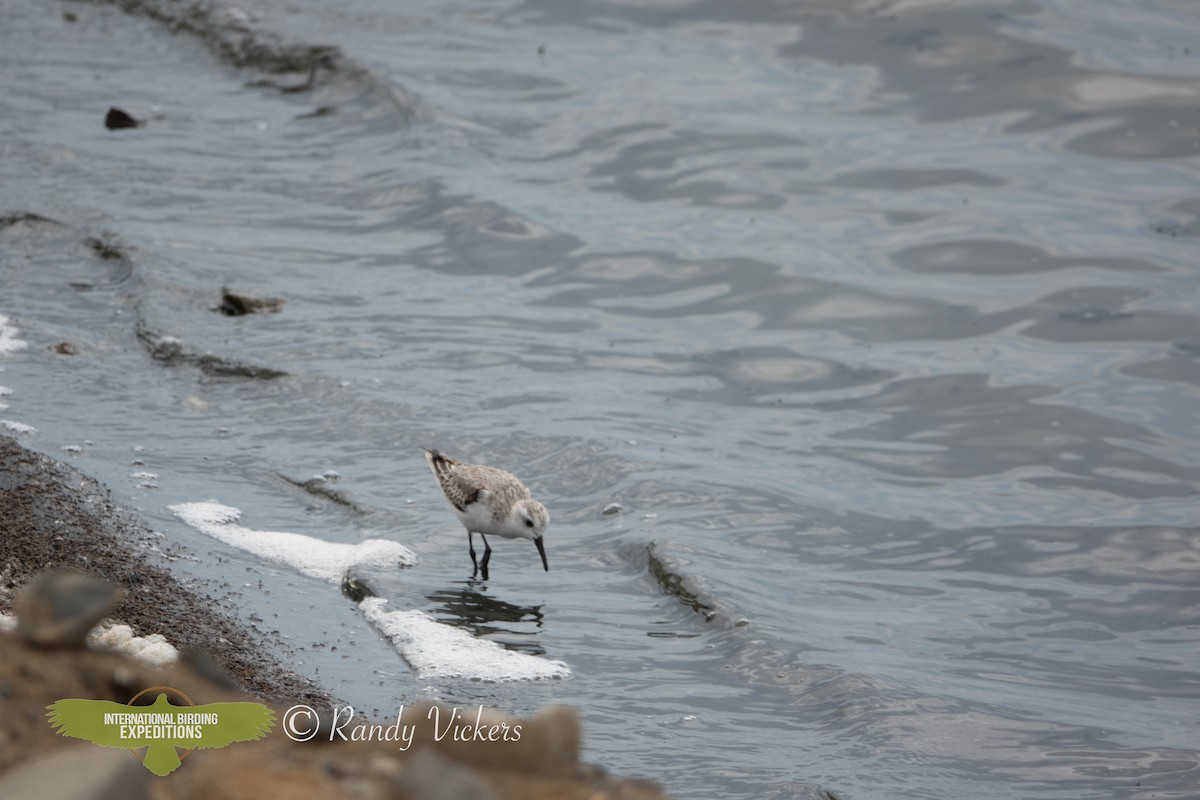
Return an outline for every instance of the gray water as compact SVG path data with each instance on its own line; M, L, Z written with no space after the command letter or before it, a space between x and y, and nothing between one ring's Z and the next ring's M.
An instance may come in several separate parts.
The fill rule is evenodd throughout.
M280 2L111 5L4 0L0 53L0 308L31 346L0 358L1 417L37 428L21 439L104 480L156 528L173 569L338 696L383 717L422 696L525 713L557 701L581 708L588 760L658 780L679 797L1200 797L1200 428L1200 280L1200 10L1189 0L735 3ZM207 498L241 508L245 525L341 542L393 538L420 554L416 568L364 576L396 608L418 608L512 648L568 662L570 679L499 684L420 680L332 586L217 543L182 524L166 507ZM498 542L488 584L472 583L461 530L422 461L419 444L517 471L551 511L546 574L527 543ZM222 287L286 301L279 312L231 318L215 312ZM137 130L105 131L110 104L147 122Z

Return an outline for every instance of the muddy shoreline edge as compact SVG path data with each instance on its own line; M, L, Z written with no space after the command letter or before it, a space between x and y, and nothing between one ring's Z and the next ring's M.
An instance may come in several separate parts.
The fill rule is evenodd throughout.
M0 611L11 613L16 591L35 574L52 568L71 568L96 575L126 588L127 595L111 617L132 627L136 635L162 634L192 661L212 660L245 692L276 703L331 704L331 696L307 678L292 671L264 649L240 623L220 611L219 601L182 585L155 557L151 546L157 537L134 512L115 503L108 488L71 466L24 447L14 438L0 433Z
M0 795L7 800L126 798L130 800L229 800L281 796L297 800L490 800L666 800L662 790L652 782L611 777L602 768L580 762L582 732L576 711L553 706L526 720L507 719L479 706L480 726L504 723L523 728L523 737L512 742L440 737L435 723L414 725L411 735L419 744L410 751L389 740L309 743L283 735L267 736L251 746L202 750L168 779L151 779L141 761L118 749L73 741L54 732L44 719L47 704L67 696L124 702L145 686L182 687L201 702L237 700L240 690L275 705L277 716L286 704L330 706L331 698L308 679L288 670L231 617L221 614L218 601L180 584L152 555L157 537L132 511L117 505L106 487L73 467L26 448L10 436L0 435L0 611L10 612L19 593L35 575L58 567L94 574L127 589L110 618L131 626L138 635L162 633L182 652L181 662L159 670L119 654L89 649L41 648L0 630ZM426 720L433 705L421 701L414 716Z

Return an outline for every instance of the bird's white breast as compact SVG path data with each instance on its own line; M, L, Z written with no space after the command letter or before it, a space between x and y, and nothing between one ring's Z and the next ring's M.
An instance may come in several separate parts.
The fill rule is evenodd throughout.
M518 535L510 531L507 518L497 522L493 515L493 510L490 503L491 495L485 490L480 492L476 502L467 505L463 511L455 511L462 524L469 530L487 535L494 535L509 538L513 538Z

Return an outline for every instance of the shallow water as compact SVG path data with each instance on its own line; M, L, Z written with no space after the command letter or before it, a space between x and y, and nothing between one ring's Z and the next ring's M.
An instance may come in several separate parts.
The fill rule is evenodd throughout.
M152 521L175 568L358 709L386 716L422 695L524 713L553 701L580 707L589 757L621 773L654 776L679 796L764 797L1190 797L1200 784L1200 581L1197 275L1200 21L1185 2L810 3L798 8L728 3L414 4L257 1L236 12L221 7L13 2L0 35L0 309L29 347L0 353L1 418L36 428L21 439L99 476ZM398 610L416 610L524 654L568 663L569 679L495 683L421 677L333 583L199 532L167 508L208 499L240 509L246 530L293 532L331 543L396 540L418 554L411 569L364 564L355 573ZM527 542L496 542L490 583L470 583L462 532L429 475L419 445L518 471L551 510L547 574ZM286 301L277 314L219 315L221 287ZM110 104L148 122L138 130L104 131Z

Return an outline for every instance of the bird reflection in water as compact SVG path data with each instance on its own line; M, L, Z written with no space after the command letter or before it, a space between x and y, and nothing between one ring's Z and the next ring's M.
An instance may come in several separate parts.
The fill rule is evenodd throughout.
M536 637L543 625L544 617L541 606L525 606L508 603L475 590L476 581L470 580L453 587L437 590L426 597L437 606L429 610L438 621L469 631L473 636L490 638L508 649L532 655L545 655L545 650L529 637Z

